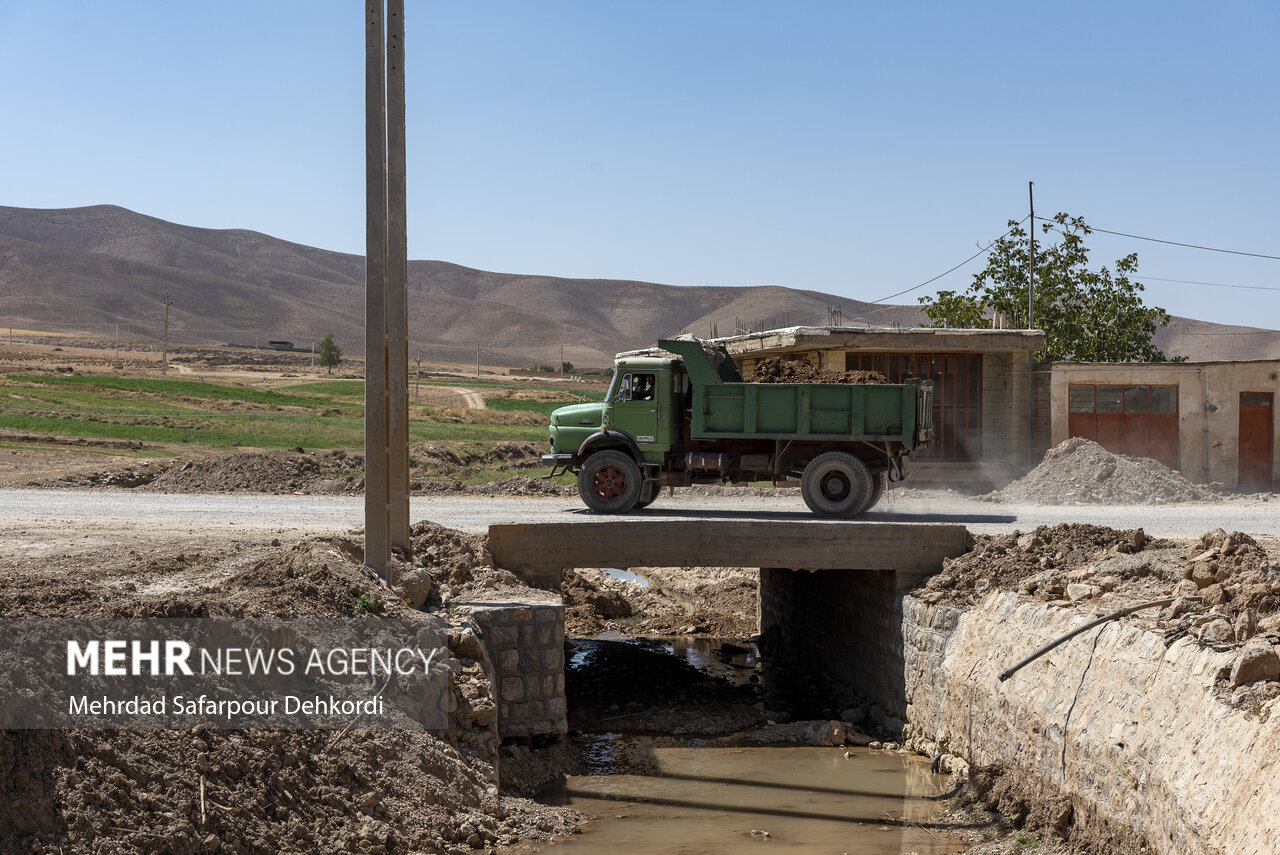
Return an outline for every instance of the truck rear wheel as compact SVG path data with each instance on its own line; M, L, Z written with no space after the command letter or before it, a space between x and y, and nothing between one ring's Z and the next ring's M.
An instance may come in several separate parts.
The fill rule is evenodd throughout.
M848 518L862 512L868 505L872 497L874 487L871 475L865 464L856 457L845 452L826 452L816 457L806 466L801 481L801 492L808 509L821 516L836 518Z
M590 455L580 469L577 480L580 497L589 508L600 513L619 514L628 512L636 506L641 491L641 475L639 467L630 455L616 450L603 450Z
M864 512L875 506L883 496L886 489L887 481L887 472L879 472L872 475L872 490L866 505L860 512Z

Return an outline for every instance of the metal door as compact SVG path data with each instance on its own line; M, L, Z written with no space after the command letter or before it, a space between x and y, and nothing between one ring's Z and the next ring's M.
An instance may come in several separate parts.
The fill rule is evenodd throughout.
M1261 392L1241 392L1238 443L1238 489L1253 492L1270 490L1272 485L1273 411L1273 394Z

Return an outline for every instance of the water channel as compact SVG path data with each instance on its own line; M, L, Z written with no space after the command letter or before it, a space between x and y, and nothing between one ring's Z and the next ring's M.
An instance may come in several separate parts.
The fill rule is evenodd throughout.
M592 817L580 833L560 842L505 849L506 853L625 853L629 855L694 855L761 851L861 855L946 855L963 851L969 844L949 834L943 816L951 794L942 790L951 779L932 773L926 759L861 748L748 746L739 739L660 736L605 732L580 733L574 737L585 775L571 776L538 797L547 804L572 806ZM762 676L754 647L734 644L724 639L689 637L627 639L616 632L576 641L568 662L568 676L617 674L625 682L637 665L619 654L627 650L673 663L683 661L707 677L746 690ZM645 680L656 688L669 683Z
M943 779L930 772L928 760L863 749L792 747L709 747L685 746L653 748L651 773L573 776L540 798L547 803L572 806L594 817L581 832L562 842L513 849L509 852L584 853L625 853L629 855L733 855L751 851L833 855L947 855L965 850L967 844L948 834L944 822L938 821L948 795L938 788Z

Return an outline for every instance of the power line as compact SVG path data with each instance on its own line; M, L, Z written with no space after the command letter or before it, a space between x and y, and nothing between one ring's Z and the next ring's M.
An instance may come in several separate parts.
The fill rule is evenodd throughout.
M1164 278L1144 276L1134 277L1141 281L1153 281L1203 286L1268 291L1280 291L1280 286L1260 286L1210 282Z
M942 278L967 264L987 252L997 243L1012 232L1016 228L1029 219L1029 214L999 237L973 255L958 264L938 275L915 286L903 290L871 302L873 304L886 301L926 286Z
M1181 242L1141 236L1104 229L1088 225L1088 231L1097 232L1134 239L1221 253L1267 259L1274 260L1280 260L1280 256L1218 248Z

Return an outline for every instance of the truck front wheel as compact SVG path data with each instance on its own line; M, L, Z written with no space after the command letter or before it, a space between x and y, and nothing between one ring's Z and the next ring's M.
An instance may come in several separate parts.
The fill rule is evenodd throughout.
M865 464L855 456L844 452L826 452L814 458L805 468L801 481L801 492L808 509L821 516L836 518L848 518L862 512L869 504L874 487L871 475Z
M600 513L613 514L626 513L634 508L640 496L641 484L641 475L639 467L630 455L616 450L602 450L590 455L580 469L577 480L580 497L589 508Z

